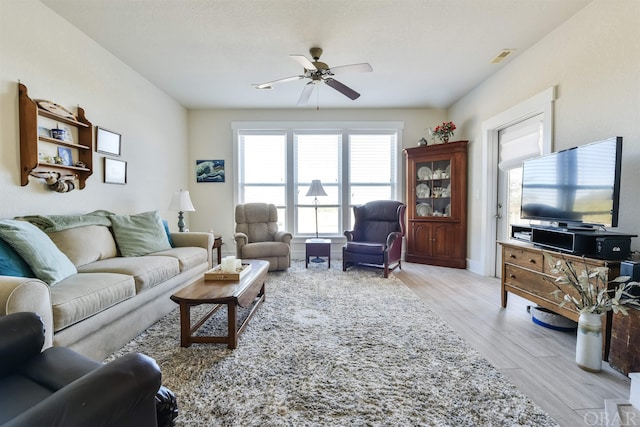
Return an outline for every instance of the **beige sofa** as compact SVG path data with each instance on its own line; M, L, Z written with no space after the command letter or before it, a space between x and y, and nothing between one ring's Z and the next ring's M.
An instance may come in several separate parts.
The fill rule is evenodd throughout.
M68 347L97 360L101 360L125 344L177 306L168 298L173 292L200 277L211 265L213 235L209 233L167 233L173 241L173 247L139 256L122 256L123 246L118 244L118 234L114 232L115 227L104 224L80 225L60 231L52 231L45 233L76 267L77 272L51 285L37 278L0 276L0 315L23 311L37 312L44 319L46 332L45 348L52 345ZM167 343L174 346L180 343Z

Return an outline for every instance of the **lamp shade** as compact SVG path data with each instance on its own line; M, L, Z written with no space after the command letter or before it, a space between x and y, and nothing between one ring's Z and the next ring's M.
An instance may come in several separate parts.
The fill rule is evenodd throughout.
M192 203L190 198L189 191L180 190L180 191L175 192L171 201L169 208L170 211L177 211L181 212L196 211Z
M322 185L320 180L312 180L312 182L306 195L307 196L315 197L320 196L327 196L327 195Z

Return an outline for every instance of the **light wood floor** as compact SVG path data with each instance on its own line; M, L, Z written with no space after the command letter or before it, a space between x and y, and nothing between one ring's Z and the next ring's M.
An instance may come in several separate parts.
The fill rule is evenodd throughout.
M614 370L604 363L602 372L594 374L580 369L574 364L576 333L559 332L533 324L526 308L533 303L509 293L507 309L502 309L500 303L500 283L499 279L480 276L468 271L403 262L401 271L396 269L394 274L419 296L436 313L524 393L556 420L560 426L582 426L607 425L604 404L605 399L628 400L630 384L628 377Z

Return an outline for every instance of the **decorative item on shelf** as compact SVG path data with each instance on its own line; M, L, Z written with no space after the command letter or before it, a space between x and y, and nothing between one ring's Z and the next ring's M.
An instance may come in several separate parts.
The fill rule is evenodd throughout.
M71 166L73 162L72 160L72 156L71 149L66 147L58 147L58 157L62 160L60 164L67 166Z
M420 138L418 142L418 146L423 146L428 145L428 141L423 137L421 138Z
M74 143L72 129L72 127L64 124L58 123L54 129L51 129L51 133L53 138L59 140L70 143ZM58 136L53 136L55 132Z
M41 126L39 126L38 129L38 134L39 136L51 138L51 130L52 129Z
M80 161L79 161L75 163L75 166L81 168L86 168L86 164L84 162Z
M196 211L192 203L190 198L189 191L183 191L182 189L174 193L173 197L170 203L169 210L172 211L178 211L178 222L177 224L180 232L185 232L185 224L183 214L186 211Z
M75 187L75 180L77 176L72 174L66 175L62 175L58 172L36 171L38 172L31 172L30 175L40 179L44 179L49 189L60 193L64 193L72 191Z
M54 114L73 120L77 120L77 117L67 109L60 105L48 100L38 99L34 99L38 107L39 108Z
M318 230L318 196L327 196L327 195L322 185L321 180L315 178L312 182L307 193L306 192L306 197L314 197L315 213L316 237L317 239L319 235ZM317 256L313 260L312 258L311 262L318 263L324 262L324 259Z
M58 155L57 155L53 157L53 160L55 164L63 164L63 158Z
M620 276L612 280L611 283L620 283L616 288L610 289L606 280L608 267L595 267L591 268L583 261L583 269L579 271L572 261L564 259L556 260L545 252L544 257L549 259L550 272L559 276L554 280L547 278L557 289L551 293L557 298L562 300L560 308L568 304L578 311L579 315L576 348L576 362L579 367L590 372L599 372L602 367L602 314L611 311L624 315L628 314L626 306L640 307L640 298L629 291L640 285L636 282L629 282L630 276Z
M419 198L429 198L431 193L430 187L426 184L422 183L416 186L416 196Z
M454 134L454 130L456 130L456 125L452 122L444 122L440 125L436 126L432 132L434 136L444 143L450 142L449 140Z

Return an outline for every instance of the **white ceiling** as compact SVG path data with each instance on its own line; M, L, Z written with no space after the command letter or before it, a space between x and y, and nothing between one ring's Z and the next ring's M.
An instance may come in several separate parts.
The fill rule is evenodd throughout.
M368 62L373 66L373 73L340 75L340 81L363 95L354 102L324 84L319 89L319 105L324 108L368 108L447 107L504 66L585 6L592 0L40 0L46 5L160 88L187 108L294 108L306 80L290 82L275 86L273 90L256 90L251 84L302 74L301 66L289 58L290 53L308 55L309 47L318 46L325 50L321 60L331 66ZM498 66L489 61L505 48L518 49ZM314 108L318 100L314 94L308 108Z

